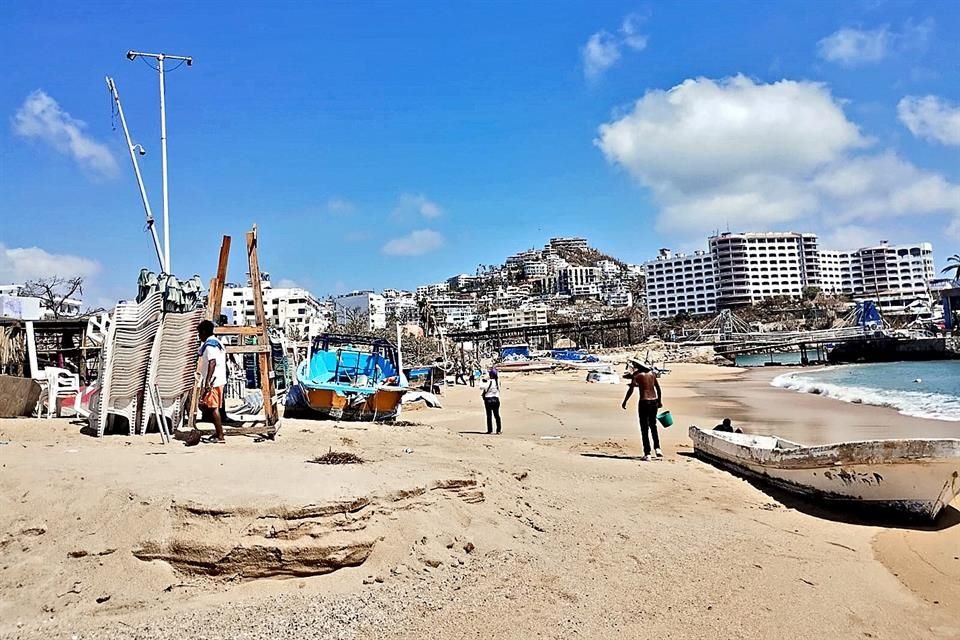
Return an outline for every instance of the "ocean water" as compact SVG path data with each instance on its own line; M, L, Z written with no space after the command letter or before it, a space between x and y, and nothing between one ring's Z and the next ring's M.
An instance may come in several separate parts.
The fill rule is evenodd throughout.
M960 421L960 361L930 361L846 365L792 372L778 376L771 382L772 386L808 393L814 393L852 403L860 403L894 408L904 415L948 421Z
M766 366L766 363L772 362L776 362L786 366L793 365L799 365L801 361L801 355L799 351L793 352L754 354L745 354L736 356L736 366L749 368Z

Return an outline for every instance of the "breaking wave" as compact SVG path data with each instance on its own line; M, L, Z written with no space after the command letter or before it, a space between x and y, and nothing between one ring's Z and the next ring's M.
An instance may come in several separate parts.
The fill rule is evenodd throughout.
M819 395L854 404L864 404L892 408L907 416L948 421L960 421L960 398L946 394L914 391L892 390L863 386L845 386L822 381L796 373L785 373L771 380L771 386L806 393Z

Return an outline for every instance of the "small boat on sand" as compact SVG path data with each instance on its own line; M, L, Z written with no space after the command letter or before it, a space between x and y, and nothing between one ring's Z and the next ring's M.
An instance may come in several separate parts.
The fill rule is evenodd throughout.
M847 442L813 446L807 446L772 436L710 431L693 426L688 430L697 455L740 474L758 479L803 496L895 512L914 517L932 520L960 493L960 439L897 439Z
M296 401L324 417L332 419L385 421L395 419L400 413L402 396L409 390L407 380L400 370L396 346L388 341L362 336L323 334L314 339L307 359L302 363L297 372L298 390Z

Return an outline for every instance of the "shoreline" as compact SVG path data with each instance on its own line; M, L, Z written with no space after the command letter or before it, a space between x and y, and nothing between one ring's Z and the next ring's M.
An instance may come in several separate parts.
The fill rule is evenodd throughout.
M776 371L761 367L738 369L734 380L701 382L695 386L706 397L720 397L731 406L731 417L748 425L757 433L765 435L778 435L787 439L810 444L825 444L841 440L861 440L891 438L951 438L960 435L956 421L905 415L895 407L846 401L823 394L816 394L774 386L770 383L780 375L805 371L799 367L778 367Z

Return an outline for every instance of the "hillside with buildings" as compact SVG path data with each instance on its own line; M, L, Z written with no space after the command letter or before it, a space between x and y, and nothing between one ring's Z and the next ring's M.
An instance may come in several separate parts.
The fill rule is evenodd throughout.
M618 318L645 320L641 333L663 322L706 322L723 308L737 309L746 316L774 322L781 316L786 322L808 307L823 307L825 324L858 301L873 300L888 318L928 318L936 315L936 285L932 244L928 243L897 245L886 243L841 251L822 249L816 234L784 232L721 233L707 239L703 250L686 254L664 249L642 265L630 265L591 246L585 237L552 237L543 247L526 249L506 257L501 264L477 266L472 273L465 272L409 290L389 288L380 291L362 290L320 299L304 289L272 287L267 274L264 282L265 310L272 323L301 339L327 330L378 331L397 325L419 328L427 335L513 329ZM230 324L252 323L252 287L229 285L224 294L224 312Z

